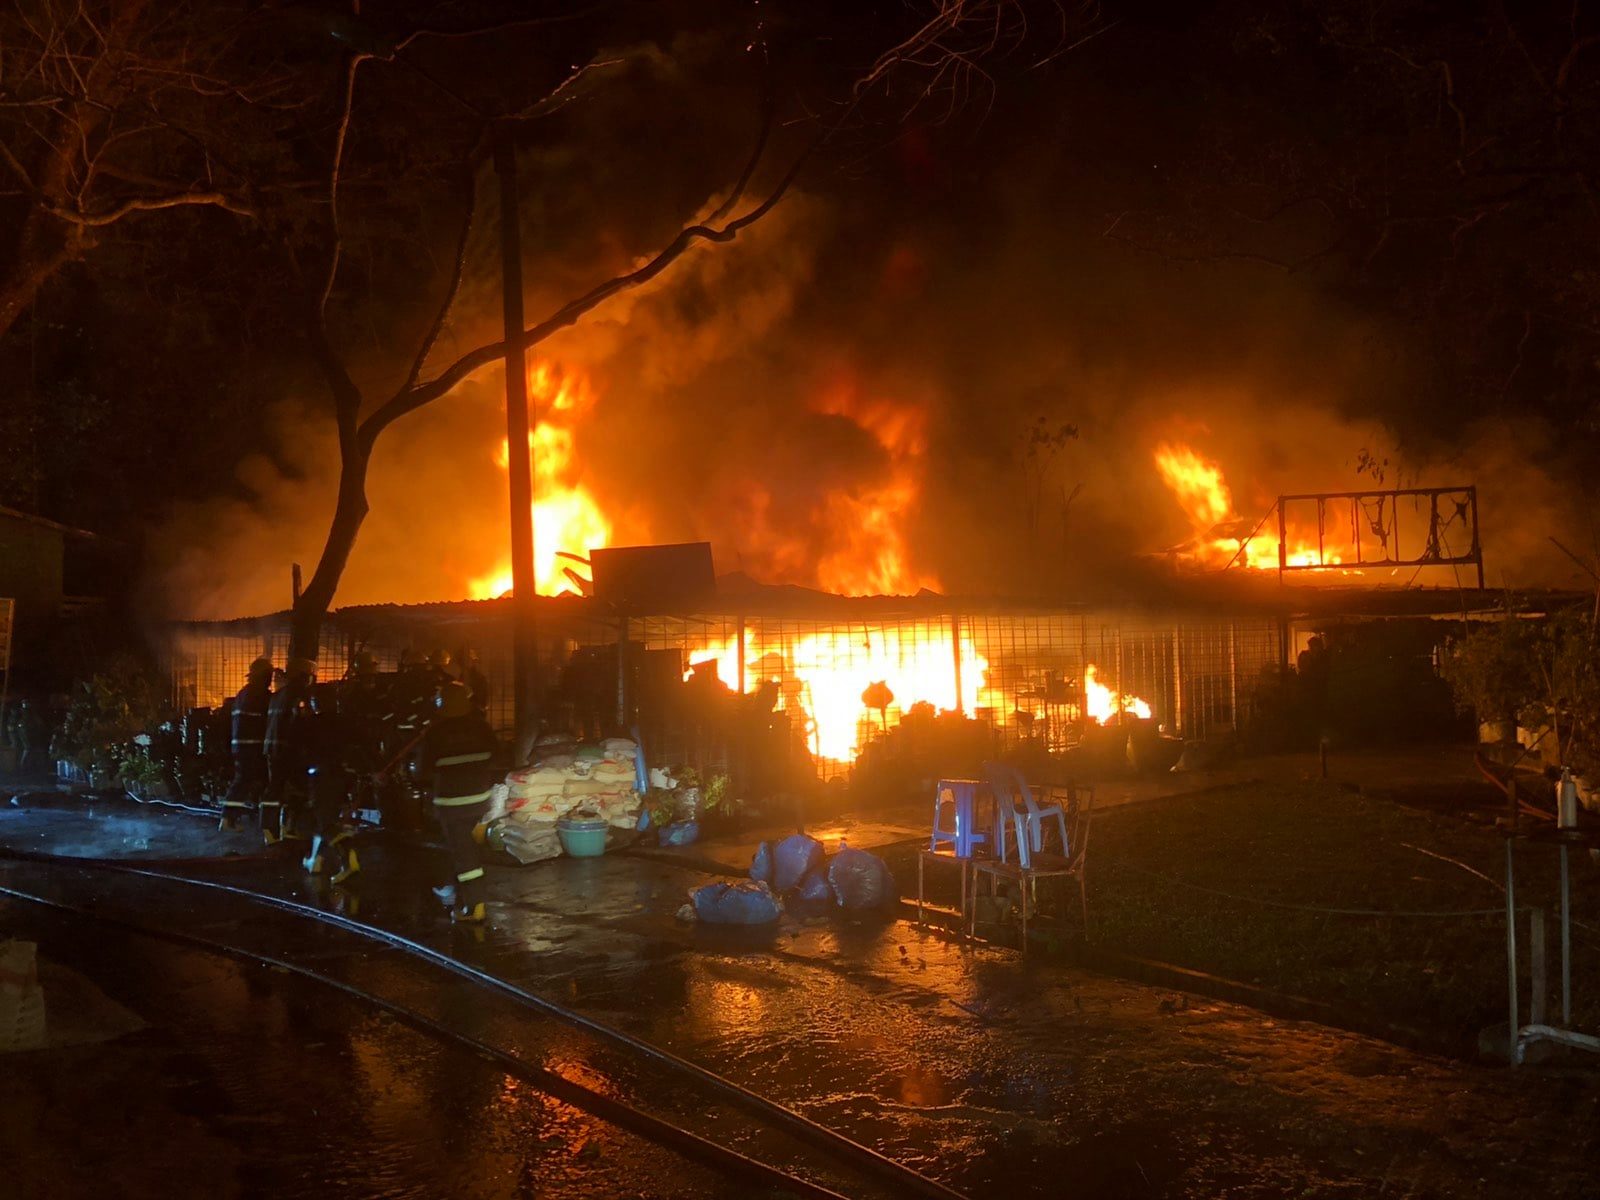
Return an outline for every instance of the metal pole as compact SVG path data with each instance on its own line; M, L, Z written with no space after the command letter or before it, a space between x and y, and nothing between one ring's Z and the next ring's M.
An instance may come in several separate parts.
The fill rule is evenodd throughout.
M964 714L962 668L962 656L960 636L960 616L952 612L950 618L955 694L954 711L958 714Z
M1475 485L1468 488L1468 492L1472 517L1473 526L1472 547L1476 561L1478 581L1478 589L1482 591L1485 587L1485 574L1479 528L1477 494Z
M1237 651L1237 626L1230 620L1229 629L1229 669L1230 691L1230 710L1233 732L1238 733L1240 728L1238 709L1238 674Z
M736 685L738 694L742 696L747 693L747 640L746 617L741 614L737 619L737 667L736 671L737 681Z
M1560 864L1560 905L1562 992L1562 1025L1565 1029L1571 1025L1570 1002L1571 981L1570 962L1570 930L1568 846L1564 843L1559 846Z
M624 615L618 617L617 670L616 693L616 717L619 730L629 726L627 707L627 668L629 637L629 619Z
M1545 946L1545 911L1541 908L1532 908L1530 912L1529 938L1530 954L1530 1024L1541 1025L1546 1023L1547 968Z
M1183 659L1182 650L1183 628L1181 621L1174 627L1172 649L1173 668L1174 728L1183 737L1196 736L1193 727L1194 723L1186 710L1183 683Z
M1509 1012L1508 1060L1513 1067L1518 1064L1517 1042L1520 1025L1518 1006L1519 1000L1517 978L1513 850L1513 841L1509 836L1506 840L1506 899Z
M1281 585L1287 562L1286 543L1286 527L1284 499L1281 495L1278 499L1278 520L1279 542L1278 550L1279 566L1279 581Z
M494 167L499 180L504 354L512 580L513 660L513 710L518 752L535 735L537 723L537 653L533 508L533 457L528 400L519 215L520 211L516 152L509 125L499 125L494 131Z

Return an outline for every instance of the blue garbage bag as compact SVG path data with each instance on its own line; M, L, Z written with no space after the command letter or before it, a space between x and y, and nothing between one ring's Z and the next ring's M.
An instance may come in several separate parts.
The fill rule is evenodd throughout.
M773 877L773 866L771 846L768 842L762 840L755 853L748 874L750 879L770 884Z
M807 875L800 885L797 895L800 902L832 902L834 898L833 891L825 874L819 869Z
M690 895L695 914L700 921L710 924L762 925L777 921L783 913L782 904L765 882L746 880L734 883L716 882L694 889Z
M878 909L894 901L897 897L895 881L884 860L866 851L842 846L828 867L828 881L840 907L855 910Z
M796 888L808 874L822 866L825 856L824 848L818 840L808 835L797 833L786 838L777 845L772 882L774 890L781 894Z
M674 822L674 823L661 827L658 832L659 844L663 846L682 846L691 844L697 840L699 832L698 822L694 821Z

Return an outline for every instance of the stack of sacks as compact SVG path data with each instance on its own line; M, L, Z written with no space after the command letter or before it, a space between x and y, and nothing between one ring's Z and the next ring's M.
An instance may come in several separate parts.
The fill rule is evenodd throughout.
M507 849L522 862L538 861L519 852L519 846L538 853L539 859L560 853L554 834L555 822L568 815L599 817L618 830L636 828L643 801L635 790L636 745L629 739L613 738L597 744L581 746L573 754L554 754L506 776L508 793L501 822Z

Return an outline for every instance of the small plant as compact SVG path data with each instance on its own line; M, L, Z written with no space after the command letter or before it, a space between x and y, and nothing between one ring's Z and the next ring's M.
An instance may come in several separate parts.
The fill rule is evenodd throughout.
M732 795L730 777L725 773L719 772L709 776L703 784L702 797L702 808L707 814L729 816L738 812L743 802Z
M1519 712L1538 697L1534 652L1538 632L1531 622L1508 615L1474 630L1449 647L1441 663L1441 673L1452 688L1459 710L1474 713L1483 724L1512 723Z
M678 799L675 790L651 787L646 797L646 805L650 814L652 827L663 828L673 823L677 819Z
M137 793L147 793L163 784L165 780L162 765L141 750L136 749L120 762L119 775L123 784Z

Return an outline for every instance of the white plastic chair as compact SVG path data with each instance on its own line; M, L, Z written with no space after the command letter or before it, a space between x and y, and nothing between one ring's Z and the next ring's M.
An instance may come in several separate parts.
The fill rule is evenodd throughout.
M993 790L999 813L998 820L998 849L1001 862L1007 859L1005 829L1009 815L1017 826L1016 836L1019 864L1026 869L1032 867L1032 854L1043 851L1043 829L1045 821L1053 817L1057 823L1060 835L1062 855L1070 858L1072 851L1069 841L1065 812L1059 804L1040 804L1020 772L1014 767L998 762L988 762L983 765L983 774ZM1016 806L1019 797L1023 807Z

